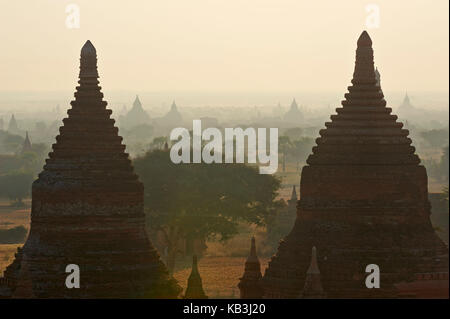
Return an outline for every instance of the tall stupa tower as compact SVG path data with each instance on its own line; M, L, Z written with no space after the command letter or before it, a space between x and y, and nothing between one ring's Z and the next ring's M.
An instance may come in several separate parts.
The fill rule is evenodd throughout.
M148 238L145 228L145 219L143 203L143 185L137 178L118 132L102 94L98 79L96 49L88 40L81 50L79 81L67 118L63 119L63 125L43 170L32 186L32 204L30 233L21 253L21 265L27 264L26 271L20 272L18 279L12 278L20 288L26 282L29 289L12 289L13 297L27 297L20 295L22 291L37 298L176 298L181 289L170 276ZM78 265L80 272L80 288L66 288L66 267L70 264Z
M296 298L304 287L312 247L317 246L317 264L320 269L323 288L329 298L373 298L382 297L393 298L408 294L403 283L418 283L413 287L424 286L423 290L414 288L414 297L421 298L426 290L433 292L435 297L448 297L448 249L435 233L430 221L430 204L428 200L427 174L417 155L408 134L386 103L384 96L375 76L372 42L365 30L358 39L352 85L348 87L342 106L320 132L320 136L302 171L296 222L292 230L280 244L277 253L271 260L263 278L265 298ZM365 269L368 264L379 265L381 286L377 289L368 289L365 284L366 274Z

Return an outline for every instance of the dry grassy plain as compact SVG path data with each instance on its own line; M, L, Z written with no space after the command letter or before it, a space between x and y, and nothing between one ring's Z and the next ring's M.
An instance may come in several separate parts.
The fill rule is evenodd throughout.
M205 292L209 298L239 298L239 290L237 286L239 279L243 274L244 270L245 257L209 257L207 256L200 259L198 263L199 271L202 278L203 285ZM175 272L174 276L183 288L183 294L187 284L187 280L191 270L190 267L176 272ZM266 267L269 260L268 258L260 258L262 273Z
M7 200L0 200L0 229L6 229L15 227L19 226L23 226L29 229L30 217L30 200L25 200L25 207L20 208L12 207L10 206L10 202ZM22 244L0 244L0 275L2 275L6 267L13 261L14 255L18 247L22 246Z

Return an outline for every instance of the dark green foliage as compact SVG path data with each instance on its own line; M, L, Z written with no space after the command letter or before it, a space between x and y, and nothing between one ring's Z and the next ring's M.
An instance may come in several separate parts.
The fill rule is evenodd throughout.
M157 230L164 234L167 245L167 265L170 271L173 271L178 248L182 239L216 239L224 241L237 234L239 223L244 222L259 225L264 225L271 214L275 214L278 202L276 196L281 182L272 175L261 175L257 168L242 164L174 164L170 159L170 151L155 150L147 153L134 161L135 170L145 187L144 198L147 216L147 221L153 233Z
M28 172L24 171L14 171L0 176L0 197L6 197L18 203L21 203L23 198L27 197L30 193L31 189L31 184L34 178L32 174Z
M448 129L431 129L433 130L425 131L420 133L421 137L425 139L431 146L440 148L449 143L449 133Z
M275 199L280 183L273 175L260 175L257 168L241 164L175 164L170 161L169 152L155 150L135 160L134 165L137 173L145 186L145 204L154 225L176 224L182 227L186 233L195 233L197 239L218 235L223 241L236 234L238 222L243 221L259 225L264 224L266 217L271 214L275 204Z

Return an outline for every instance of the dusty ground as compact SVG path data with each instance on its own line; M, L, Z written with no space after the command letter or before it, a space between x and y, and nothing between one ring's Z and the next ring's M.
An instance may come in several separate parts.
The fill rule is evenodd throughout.
M4 245L0 245L0 277L3 273L3 272L9 264L13 261L15 252L17 251L17 247L19 247L23 245L21 244L2 244Z
M237 286L239 279L243 274L244 270L245 257L204 257L198 261L199 270L202 280L204 289L209 298L239 298L239 290ZM189 268L188 268L175 272L174 276L183 288L183 294L186 288L187 282L191 269ZM262 273L266 267L269 260L268 258L260 258Z

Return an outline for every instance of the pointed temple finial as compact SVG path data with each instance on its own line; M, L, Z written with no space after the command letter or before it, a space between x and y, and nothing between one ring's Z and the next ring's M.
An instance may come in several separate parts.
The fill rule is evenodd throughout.
M293 200L297 201L298 197L297 198L296 185L293 185L293 187L291 195L291 200Z
M367 31L363 31L360 36L357 42L357 46L360 47L371 47L372 45L372 41Z
M320 271L318 267L316 251L316 246L312 247L311 262L309 267L307 271L307 274L320 274Z
M192 273L199 273L198 268L198 260L197 255L193 255L192 268Z
M96 50L94 46L93 45L90 40L87 40L85 44L83 46L81 52L81 56L96 56Z
M141 101L140 100L138 95L136 95L135 101L133 103L133 107L141 107L142 105Z
M320 272L317 261L316 247L312 247L311 260L310 265L306 273L305 286L300 294L299 298L306 299L318 299L325 298L325 294L321 283Z
M184 297L186 299L206 299L208 298L205 293L202 286L202 280L199 273L198 267L197 256L193 254L192 268L191 273L188 279L188 283Z
M250 256L255 257L257 257L256 252L256 246L255 237L253 236L252 235L251 242Z
M244 273L237 287L240 289L240 299L258 299L262 298L261 280L262 276L260 268L260 263L256 253L256 244L255 237L252 235L250 253L246 261Z
M353 86L377 86L377 79L374 64L374 59L372 45L372 41L366 31L364 31L359 38L357 42L356 56L355 65L352 82ZM366 88L362 87L356 89L365 90ZM382 102L384 107L386 102Z
M79 73L80 80L79 82L81 85L86 84L96 84L100 83L96 79L98 78L97 63L97 57L96 50L92 43L88 40L83 46L81 50L80 67L80 75ZM93 83L92 79L95 79Z
M11 133L17 133L19 129L18 128L17 122L13 113L12 115L8 125L8 131Z

